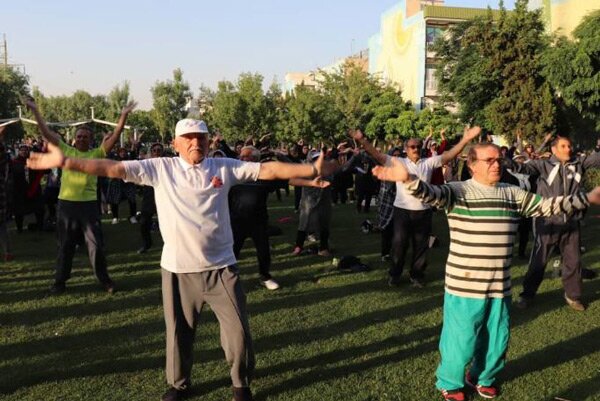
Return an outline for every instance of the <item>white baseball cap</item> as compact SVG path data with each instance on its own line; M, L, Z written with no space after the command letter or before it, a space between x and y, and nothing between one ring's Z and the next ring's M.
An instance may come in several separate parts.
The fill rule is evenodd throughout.
M208 134L209 132L207 126L205 122L201 120L190 119L186 118L178 121L176 125L175 132L176 137L187 134L192 133L203 133Z

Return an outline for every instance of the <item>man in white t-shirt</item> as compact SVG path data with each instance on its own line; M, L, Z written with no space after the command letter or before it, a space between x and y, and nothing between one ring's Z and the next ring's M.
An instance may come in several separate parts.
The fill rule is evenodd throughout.
M94 175L117 178L154 188L159 223L164 245L161 259L163 304L166 327L166 376L170 388L162 397L162 401L176 401L189 394L195 331L203 305L207 302L219 320L222 346L230 366L235 401L249 401L253 399L249 387L255 362L247 316L245 295L241 287L233 249L233 241L228 206L228 192L232 186L246 181L284 179L299 177L315 177L331 174L335 168L333 163L324 162L323 154L315 164L294 164L275 162L255 163L226 158L208 158L208 130L204 121L185 119L177 122L173 144L180 157L124 161L92 159L78 159L67 157L56 146L50 146L47 154L33 154L28 161L29 168L44 169L58 167Z
M409 275L411 283L417 287L422 287L424 283L424 273L426 266L426 254L429 247L429 240L432 224L432 211L430 206L410 195L402 182L396 182L397 188L393 216L394 232L392 244L392 265L389 271L389 284L395 286L399 285L409 244L412 242L412 261ZM476 138L481 132L480 127L466 128L463 137L459 143L441 155L434 156L427 158L422 158L422 140L415 138L408 139L405 143L406 158L398 158L403 164L410 175L423 181L429 183L434 169L440 167L456 157L472 139ZM373 157L381 164L389 166L391 162L391 157L378 151L367 141L363 133L358 130L353 133L353 138Z

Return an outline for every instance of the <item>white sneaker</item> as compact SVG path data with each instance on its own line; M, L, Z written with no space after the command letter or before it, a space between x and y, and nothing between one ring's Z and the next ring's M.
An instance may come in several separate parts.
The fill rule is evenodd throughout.
M117 222L119 222L117 218L113 218L111 222L111 224L115 225L119 223Z
M276 290L280 288L279 284L273 279L271 278L272 279L264 280L260 280L261 284L269 290Z
M137 224L138 222L135 216L131 216L129 220L131 224Z

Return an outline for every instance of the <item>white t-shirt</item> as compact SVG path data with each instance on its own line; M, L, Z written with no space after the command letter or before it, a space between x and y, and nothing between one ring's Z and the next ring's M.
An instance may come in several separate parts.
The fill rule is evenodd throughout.
M229 188L242 182L258 180L261 163L250 163L228 158L205 158L197 165L190 165L179 157L175 158L154 158L137 161L124 161L126 181L154 187L159 224L164 243L161 261L161 267L173 273L191 273L218 269L237 263L233 251L233 238L230 223L228 200Z
M442 166L442 155L419 159L416 163L407 158L396 158L404 164L409 174L417 177L421 180L430 183L433 170ZM423 203L406 191L404 183L400 182L396 182L397 187L396 196L394 202L394 207L410 210L425 210L430 208L429 206ZM392 156L386 155L386 166L391 166L391 160Z

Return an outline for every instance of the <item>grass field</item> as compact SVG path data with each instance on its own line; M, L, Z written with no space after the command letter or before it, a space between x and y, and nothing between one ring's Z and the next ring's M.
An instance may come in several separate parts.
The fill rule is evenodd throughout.
M429 254L428 285L423 289L412 288L407 281L398 288L389 288L386 279L386 266L379 261L379 235L363 235L358 228L365 215L357 215L352 204L335 208L331 242L337 256L354 253L373 268L369 273L339 274L331 267L331 260L316 256L290 257L298 217L292 213L291 197L272 204L271 220L293 215L293 222L281 225L285 235L272 238L274 259L272 272L283 287L272 293L259 285L254 253L248 240L240 264L243 282L248 295L250 321L257 357L257 367L253 390L257 400L304 401L308 400L405 401L441 399L434 387L443 300L443 269L448 243L445 216L436 214L434 230L443 243ZM56 241L53 233L12 233L16 261L0 265L0 400L158 400L166 388L163 372L164 356L164 330L160 293L159 249L142 256L135 254L140 242L137 227L125 222L117 225L104 224L110 272L119 290L112 296L101 291L93 276L84 251L77 254L67 292L61 296L49 296L47 291L52 279ZM501 375L502 400L518 401L563 399L573 401L600 400L600 279L585 282L585 295L591 306L584 314L572 311L563 304L561 280L552 278L550 268L534 307L525 311L512 310L512 335L506 368ZM203 313L196 339L193 400L231 400L229 374L220 345L215 316L207 309ZM588 251L583 257L584 265L600 271L600 209L590 212L582 235ZM516 259L513 269L515 292L519 291L526 264Z

